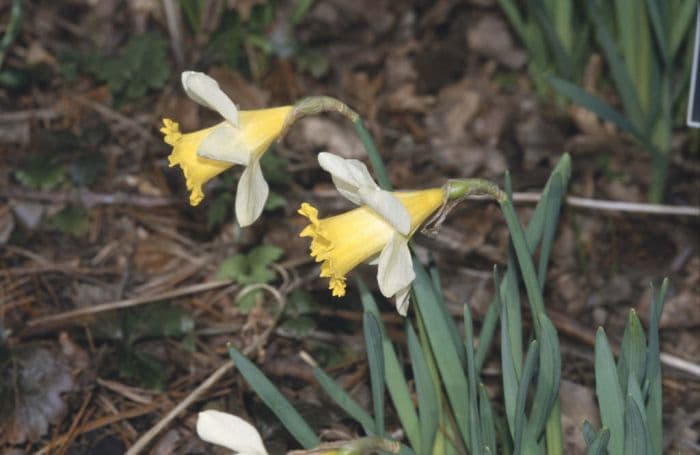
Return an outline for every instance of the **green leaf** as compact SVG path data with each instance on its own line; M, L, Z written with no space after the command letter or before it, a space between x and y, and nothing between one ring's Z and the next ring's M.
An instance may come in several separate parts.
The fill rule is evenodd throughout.
M623 454L624 440L624 419L623 414L625 407L624 401L612 353L603 329L599 328L596 334L595 349L595 366L596 388L602 424L610 430L610 450L612 454Z
M420 420L422 446L420 448L420 453L430 453L432 450L439 423L439 407L438 400L429 367L418 339L411 323L407 320L406 329L407 343L410 356L413 375L415 382Z
M631 395L628 395L625 405L624 428L624 455L647 455L651 453L648 443L648 432L647 427L643 419L641 410ZM632 377L629 378L634 381Z
M501 372L503 383L503 388L506 416L511 437L515 438L516 418L516 410L518 391L520 365L514 358L512 350L512 340L513 336L508 330L511 326L509 314L511 310L508 306L503 306L501 313ZM520 333L519 327L516 333Z
M275 209L283 207L287 205L287 199L276 192L270 191L268 198L264 206L264 210L269 211L275 210Z
M528 437L525 431L527 424L527 420L525 412L529 386L534 375L539 355L539 349L537 340L533 340L530 344L526 357L522 376L518 387L515 411L514 440L514 454L520 454L523 447L528 447L531 442L523 439Z
M483 383L480 383L479 388L479 412L481 429L484 447L487 453L496 454L497 452L495 422L492 406L486 388Z
M608 453L607 447L610 439L610 432L608 428L603 428L595 437L588 446L586 451L586 455L607 455Z
M276 387L272 383L252 362L233 346L229 344L228 349L231 358L239 371L249 385L276 416L297 442L305 448L310 449L319 445L320 441L308 424Z
M447 325L449 332L458 355L459 355L462 367L466 369L466 352L454 319L449 313L447 304L442 293L443 288L440 280L440 276L437 267L431 267L429 272L435 296L438 300L438 304L436 307L440 309L443 315L443 318Z
M136 37L132 37L119 55L114 57L105 57L94 53L83 60L83 67L98 79L107 83L110 89L115 96L125 101L141 98L150 90L163 88L170 74L167 58L168 42L157 33L149 32Z
M550 179L550 185L549 190L546 195L546 209L544 217L544 227L539 258L538 275L538 282L543 293L551 249L554 242L556 231L558 225L560 209L563 196L563 184L561 176L557 173L553 173Z
M266 266L280 259L284 253L284 250L274 245L261 245L251 250L248 254L248 259L252 267L253 266Z
M288 160L278 155L273 150L269 150L261 157L260 164L266 179L271 184L282 184L287 183L292 179L289 170L289 164Z
M474 359L473 336L473 327L471 313L468 304L465 304L463 310L464 314L465 336L465 347L467 359L467 372L469 391L469 399L468 404L470 420L470 431L471 455L479 455L484 453L478 404L477 383L477 376Z
M377 180L381 188L387 190L391 190L392 188L385 166L375 144L365 126L361 118L358 118L354 123L355 128L363 144L368 155L369 160Z
M373 435L376 427L374 420L351 396L320 368L316 367L314 370L314 376L326 393L332 398L334 402L352 418L362 426L366 434Z
M158 390L163 390L166 384L168 373L168 368L157 358L151 354L142 351L128 345L122 345L117 351L117 366L121 377L126 379L135 381L139 386L149 389Z
M584 420L582 428L582 433L587 446L591 445L598 435L593 427L588 420Z
M646 348L646 341L643 329L634 309L629 312L627 323L625 327L620 354L617 365L617 369L619 382L623 388L622 393L627 394L627 384L629 375L632 374L636 380L638 384L642 384L645 373L647 351Z
M400 363L384 327L380 324L382 334L385 369L385 380L388 391L402 427L412 447L421 447L421 439L419 421L403 371L403 367ZM380 314L373 296L361 280L356 280L364 311L372 313L379 320Z
M536 388L531 409L528 432L538 439L544 428L551 411L559 395L559 387L561 371L561 361L559 343L556 330L548 317L544 314L539 315L541 331L538 337L539 345L539 364Z
M663 394L660 359L659 332L659 325L668 285L668 279L664 279L660 290L657 295L652 288L652 304L650 308L648 336L648 347L646 364L645 387L648 398L646 409L646 414L653 454L662 453L663 441L663 419L662 410Z
M381 330L378 322L376 318L371 312L365 311L363 315L363 325L366 350L370 372L370 381L372 393L372 398L374 410L375 428L375 434L382 436L384 432L384 379L385 373L382 344L383 344Z
M217 279L228 279L236 281L245 277L248 272L248 260L246 256L241 254L235 255L227 258L220 264L216 275Z
M565 80L553 76L549 78L550 85L560 94L567 97L577 104L585 108L599 116L603 120L612 122L624 131L631 135L647 148L650 153L654 156L658 154L655 149L647 147L649 143L649 139L643 134L637 128L634 124L599 98L590 94L581 88Z
M90 227L89 213L84 207L77 205L70 205L65 208L51 217L49 220L49 224L62 232L76 237L80 237L84 235L89 231Z
M469 449L469 414L468 407L463 404L474 397L469 397L469 388L455 347L442 311L438 308L439 300L435 293L430 279L426 271L418 259L414 257L413 264L416 277L412 284L415 297L415 303L419 312L419 316L423 321L433 354L447 395L448 401L454 414L460 434L466 445Z
M50 159L46 159L46 157L36 156L24 160L14 174L18 181L24 185L31 188L46 190L50 190L61 184L65 179L65 172L63 166Z

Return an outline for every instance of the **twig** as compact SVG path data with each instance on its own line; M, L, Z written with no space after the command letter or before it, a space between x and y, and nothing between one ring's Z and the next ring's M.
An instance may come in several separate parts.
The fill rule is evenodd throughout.
M32 320L28 322L28 327L35 328L44 325L68 321L74 319L107 311L126 308L160 300L165 300L205 291L231 284L228 280L218 280L187 286L167 292L154 295L137 297L88 307L48 316Z
M100 205L127 205L151 208L173 205L179 203L178 199L164 197L146 196L119 192L113 193L96 193L84 188L77 189L70 191L51 191L31 190L15 187L2 187L0 190L0 197L19 199L42 202L52 203L78 203L88 208Z
M91 108L107 119L127 126L131 128L148 142L156 142L154 136L138 122L102 104L80 96L75 96L73 100L80 104Z
M226 374L229 370L233 368L234 364L231 360L227 360L193 391L146 433L134 443L134 444L126 453L126 455L136 455L142 451L165 427L201 395ZM253 352L265 343L273 332L283 312L286 305L286 299L278 290L268 285L263 284L247 286L241 293L251 292L257 289L262 289L270 292L277 301L279 306L278 311L269 327L265 330L261 336L243 350L243 354L247 356Z
M38 118L45 120L50 120L59 117L61 114L50 108L45 108L41 109L33 109L18 111L0 113L0 123L21 122Z
M700 217L700 207L688 206L673 206L667 205L601 200L592 199L574 196L567 196L565 200L567 204L571 206L606 211L624 212L665 215L691 216ZM542 193L515 193L512 198L516 202L538 202Z

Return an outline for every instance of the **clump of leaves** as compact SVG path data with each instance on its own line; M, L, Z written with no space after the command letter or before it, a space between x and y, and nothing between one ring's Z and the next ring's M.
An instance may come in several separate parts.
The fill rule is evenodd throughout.
M316 328L316 317L319 311L319 307L311 294L303 290L297 289L290 294L287 300L287 304L285 307L284 320L280 326L281 330L292 336L303 337L307 335Z
M96 52L85 55L66 55L63 62L63 74L70 79L80 70L91 74L100 81L107 83L112 93L118 102L134 100L142 97L150 90L162 88L168 79L170 72L166 59L168 46L167 41L157 33L149 32L136 37L132 37L118 56L107 56Z
M64 209L52 216L49 220L49 225L50 225L62 232L77 237L85 235L89 230L90 226L89 213L87 209L79 205L67 205Z
M219 267L217 274L217 278L222 279L229 279L243 285L264 284L269 283L275 279L275 271L269 266L274 262L281 258L284 252L281 248L271 245L263 245L254 248L247 254L237 254L229 257L224 260ZM254 307L257 296L261 294L259 290L246 294L238 300L237 304L242 311L248 311Z
M49 425L58 421L66 411L66 406L60 395L73 389L74 383L69 367L61 356L57 356L47 348L35 345L27 345L15 348L0 347L0 421L0 443L21 444L28 440L33 441L46 434Z
M63 166L55 160L48 159L42 156L33 156L24 160L14 174L16 179L25 186L36 189L49 190L61 184L65 179L65 172Z
M170 371L166 364L156 356L146 350L143 342L149 339L181 336L189 334L194 329L194 322L190 314L183 308L162 303L158 303L125 310L119 313L117 317L111 316L98 321L93 329L97 337L116 341L117 346L116 359L116 365L119 375L124 379L136 382L140 386L151 389L164 389Z

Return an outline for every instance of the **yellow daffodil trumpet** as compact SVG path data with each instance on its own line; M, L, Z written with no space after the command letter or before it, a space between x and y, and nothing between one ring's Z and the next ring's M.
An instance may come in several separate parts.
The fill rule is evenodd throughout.
M310 253L315 260L321 263L320 277L329 278L329 288L334 296L344 296L347 273L361 263L377 258L378 271L377 278L380 290L385 297L395 297L397 311L404 316L408 309L410 284L415 277L410 252L407 245L408 240L422 223L443 205L447 195L445 187L415 191L390 192L380 189L372 179L365 165L357 160L347 160L328 153L321 153L318 158L321 167L331 173L334 183L341 194L361 207L329 218L319 218L317 209L307 203L302 203L299 213L309 219L310 224L299 234L303 237L311 237Z
M204 199L203 185L218 174L237 164L246 166L238 185L235 204L237 218L241 226L248 226L258 218L262 211L269 192L269 188L262 174L259 161L272 142L278 139L294 106L286 106L261 110L239 111L235 104L220 88L216 81L205 74L186 70L182 75L182 84L189 97L199 104L217 111L225 120L207 129L184 134L179 131L179 125L171 119L164 119L161 131L164 135L164 141L173 147L169 160L170 166L178 165L182 168L190 195L190 205L197 206Z

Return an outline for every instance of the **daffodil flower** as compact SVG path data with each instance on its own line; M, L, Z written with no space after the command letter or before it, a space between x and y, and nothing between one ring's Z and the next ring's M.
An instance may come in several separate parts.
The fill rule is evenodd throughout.
M235 454L244 455L268 455L258 431L249 423L237 416L223 412L214 410L208 410L199 413L197 421L196 430L199 437L205 441L214 444L233 450Z
M311 237L311 255L318 262L322 262L320 276L330 278L329 288L334 296L342 297L345 293L347 273L362 262L370 261L378 256L378 269L377 278L380 291L386 298L394 297L398 314L406 315L409 303L410 286L415 277L410 252L407 245L408 240L422 223L443 205L446 195L446 188L438 188L414 191L389 192L380 189L371 178L365 164L356 160L346 160L328 153L319 154L320 166L331 173L335 185L342 195L361 207L329 218L319 219L318 210L307 203L302 203L299 213L307 217L311 223L300 233L300 237Z
M178 165L182 168L190 195L190 205L197 206L205 198L201 187L215 176L237 164L246 166L238 183L235 204L236 217L241 226L247 226L253 223L261 214L269 193L269 187L263 176L259 161L272 142L278 138L286 126L289 117L293 110L293 106L286 106L261 110L239 111L235 104L220 88L217 82L206 74L186 70L182 75L182 84L187 95L196 102L218 112L225 120L212 127L186 134L182 134L177 123L169 119L164 119L161 131L164 135L164 141L174 147L169 159L170 166Z

